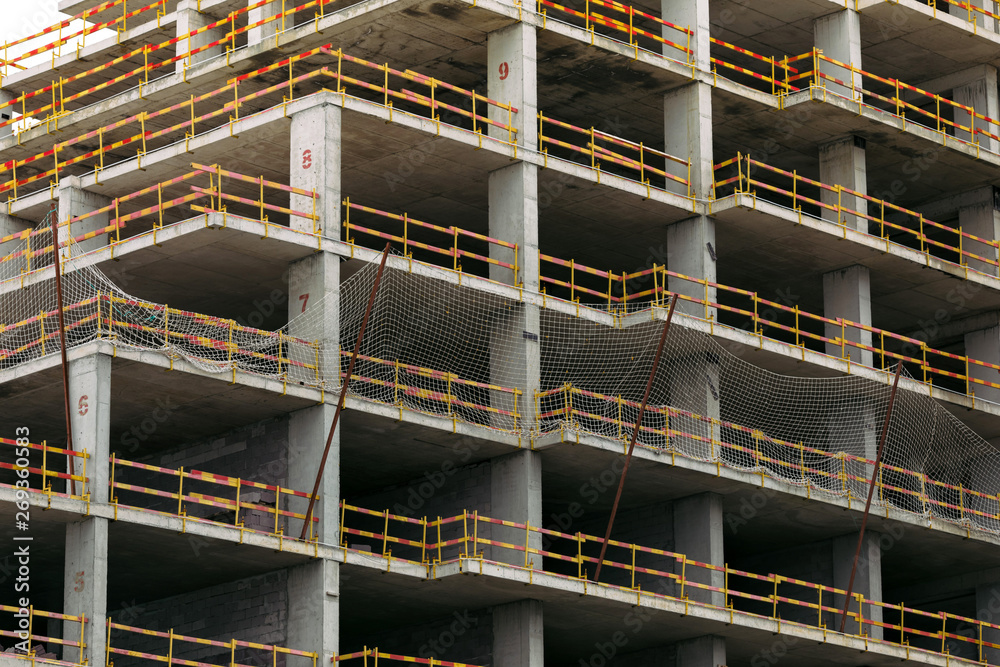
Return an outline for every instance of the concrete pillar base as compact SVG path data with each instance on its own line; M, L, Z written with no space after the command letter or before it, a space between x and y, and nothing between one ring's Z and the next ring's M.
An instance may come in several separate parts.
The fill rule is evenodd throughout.
M108 521L102 518L91 517L83 521L67 524L64 575L63 613L74 615L86 615L87 619L83 635L86 648L82 651L72 647L64 647L62 660L79 664L88 659L90 665L104 664L106 649L106 628L108 553ZM79 637L80 628L78 623L63 622L63 637Z
M987 117L996 119L1000 113L1000 100L998 92L997 70L994 66L982 65L980 78L953 88L953 98L956 103L972 107L974 111ZM954 112L954 122L958 125L984 131L995 135L1000 134L997 125L977 117L973 118L970 113L956 108ZM996 153L1000 147L996 140L982 134L956 129L955 134L956 138L977 143L984 149Z
M340 106L324 105L302 111L293 115L291 121L290 186L317 193L318 199L314 202L313 197L294 194L290 196L290 208L299 213L318 216L316 221L300 216L292 216L290 222L290 228L308 233L317 232L326 238L341 239L341 209L342 201L341 178L341 142L342 120Z
M202 50L192 55L191 53L200 49L206 45L217 41L225 36L226 31L220 27L199 33L199 35L178 41L176 45L176 55L180 57L188 56L176 63L175 72L181 73L199 63L221 55L225 51L221 45ZM176 10L176 28L178 37L188 34L214 22L214 19L198 10L198 0L179 0Z
M972 332L964 334L965 354L969 357L992 364L1000 364L1000 326L994 326L987 329ZM985 385L972 384L976 399L1000 403L1000 389ZM997 374L992 369L976 365L970 365L969 372L972 378L993 383L997 383Z
M523 450L491 459L491 518L505 520L542 527L542 478L541 459L538 452ZM542 568L541 555L526 554L519 550L490 547L485 555L488 559L519 566ZM495 526L490 527L494 540L512 544L525 545L527 530ZM532 533L527 541L529 549L540 549L542 544L541 534Z
M854 265L843 269L827 273L823 275L824 315L830 319L842 318L858 324L871 325L871 293L869 268L859 265ZM870 347L872 343L871 332L849 327L843 327L833 324L825 324L825 335L829 338L841 338ZM842 346L826 342L826 353L837 357L850 355L852 361L868 366L873 366L873 352L848 345Z
M58 192L58 214L60 223L64 223L76 217L87 214L109 205L112 199L83 189L80 177L70 176L60 180ZM60 228L60 242L65 244L70 237L75 238L96 230L108 228L112 217L109 211L85 219ZM69 254L64 248L61 257L76 256L108 245L110 234L105 233L80 242L70 241Z
M317 664L329 664L334 654L339 651L339 564L324 558L288 569L288 602L287 643L289 647L313 651L320 654ZM295 665L295 661L289 661L289 665Z
M855 10L846 9L818 18L814 24L814 39L816 47L822 50L823 54L832 59L852 66L856 69L862 69L860 14ZM829 92L850 99L855 99L862 84L860 77L845 67L821 60L820 71L826 76L850 85L845 85L825 79L820 82Z
M312 493L332 421L336 410L335 406L324 404L292 413L289 422L288 451L288 484L291 489ZM340 434L339 428L334 437L319 488L319 498L315 503L313 514L318 520L314 525L314 535L325 543L339 543L340 461ZM292 503L285 501L285 507L303 515L308 507L308 500L296 497ZM296 537L302 532L301 520L293 520L285 533Z
M714 220L706 216L698 216L667 226L667 246L668 252L667 267L670 271L715 282L717 277L716 258L716 233ZM699 283L672 276L667 280L667 288L671 292L708 302L716 302L716 288L705 286ZM680 300L676 307L677 312L705 319L715 319L717 310L695 302Z
M858 614L858 595L863 595L865 600L882 601L880 532L866 531L859 558L853 586L852 602L848 613ZM833 540L832 549L834 581L834 587L845 591L848 587L858 540L858 534L849 534ZM882 622L882 612L880 607L864 604L862 611L864 618L877 622ZM866 624L860 631L875 639L881 639L883 635L881 626ZM846 633L859 634L859 625L855 616L849 616L845 628ZM827 627L840 631L841 614L831 614L827 621ZM842 610L846 600L843 595L834 595L833 607Z
M722 497L712 493L704 493L676 500L674 504L674 514L675 550L689 559L721 566L725 565ZM688 566L685 571L686 580L720 588L724 587L724 573ZM688 584L684 587L684 593L689 599L724 607L724 594ZM675 572L681 574L679 564Z
M109 499L109 484L111 376L111 358L105 355L97 354L70 361L68 370L72 428L74 449L79 452L86 451L90 456L86 466L86 476L90 478L85 490L93 503L106 503ZM74 474L83 476L84 472L84 459L74 457ZM83 492L82 482L75 485L77 496ZM67 480L67 492L72 488Z
M866 141L859 137L849 136L820 146L820 181L825 184L843 187L863 195L867 194ZM869 233L868 220L860 215L852 215L848 211L854 211L860 214L867 214L867 200L853 195L834 192L824 189L820 192L820 198L823 204L841 208L840 212L823 208L820 215L824 219L864 233Z
M542 667L544 659L543 607L541 602L536 600L522 600L492 608L494 641L493 658L493 667Z

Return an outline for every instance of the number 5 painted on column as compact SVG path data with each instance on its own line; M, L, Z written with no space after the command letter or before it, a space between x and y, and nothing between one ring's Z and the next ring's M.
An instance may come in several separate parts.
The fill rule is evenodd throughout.
M309 298L309 292L304 294L300 295L299 300L302 301L302 308L301 312L304 313L306 309Z
M85 571L78 571L76 574L74 590L76 592L82 592L85 587L85 581L84 579Z

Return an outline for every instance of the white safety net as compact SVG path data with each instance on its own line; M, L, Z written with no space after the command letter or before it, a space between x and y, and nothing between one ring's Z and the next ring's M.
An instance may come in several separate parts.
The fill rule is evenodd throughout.
M630 438L663 324L652 318L630 326L612 326L390 266L385 270L352 378L352 396L524 436L563 433L571 440L579 433L625 442ZM858 377L808 378L777 375L745 361L709 336L675 322L670 331L638 440L641 447L768 476L832 495L864 498L889 398L890 384ZM118 346L157 351L213 372L242 372L336 391L354 348L376 275L378 264L365 264L341 284L339 293L312 305L280 331L261 331L219 318L165 308L124 293L96 269L73 270L63 278L67 336L71 347L100 338ZM1000 533L996 489L1000 487L1000 454L931 398L901 389L887 435L876 503ZM54 281L46 278L14 290L7 279L0 309L0 368L8 368L60 350Z

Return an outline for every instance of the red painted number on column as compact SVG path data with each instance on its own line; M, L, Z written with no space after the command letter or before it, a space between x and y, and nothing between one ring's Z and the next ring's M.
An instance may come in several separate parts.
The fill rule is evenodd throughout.
M302 158L302 169L310 169L312 165L312 154L311 150L307 150L303 151Z
M83 416L87 414L89 410L88 397L87 395L82 395L79 400L78 407L78 415Z
M509 75L509 66L507 62L502 62L499 67L500 80L505 80Z
M301 312L305 312L309 298L309 293L304 294L300 295L299 300L302 301L302 308Z
M85 581L84 579L85 571L78 571L76 574L74 590L76 592L82 592L85 587Z

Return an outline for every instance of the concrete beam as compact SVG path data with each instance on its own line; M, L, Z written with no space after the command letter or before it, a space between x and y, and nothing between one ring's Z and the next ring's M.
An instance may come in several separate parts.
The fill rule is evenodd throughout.
M87 619L83 633L85 648L82 650L65 646L62 660L78 664L88 660L90 665L102 664L106 657L106 633L108 554L108 519L92 516L82 521L67 524L63 587L63 613L74 615L85 615ZM79 637L79 624L66 621L63 625L63 637Z
M108 206L112 202L110 198L84 189L80 177L70 176L60 179L58 190L58 214L60 223L64 223L72 219ZM90 232L105 228L110 224L112 217L111 210L72 224L60 230L60 241L65 243L67 235L75 238ZM68 253L65 249L60 257L82 254L108 245L109 233L105 233L80 242L72 242Z
M855 265L823 275L824 316L831 319L841 318L865 325L871 326L871 292L869 268L859 265ZM829 338L839 338L845 335L848 340L871 346L872 341L871 332L848 328L845 333L837 324L825 324L825 335ZM853 361L869 366L874 362L870 351L847 347L843 349L834 343L826 343L826 353L832 356L850 356Z
M319 197L315 204L315 210L319 218L316 222L300 217L292 217L290 225L294 229L311 233L315 229L324 236L335 239L341 239L341 207L342 201L341 178L341 148L342 108L324 103L295 114L291 118L290 185L310 192L315 191ZM314 207L313 197L293 194L290 198L290 209L311 215Z
M83 458L74 458L74 473L81 476L85 472L89 479L85 489L93 503L106 503L109 498L109 478L111 394L111 358L102 354L95 354L69 361L68 371L73 447L78 452L86 451L90 456L85 466ZM76 495L82 494L81 484L76 483Z
M542 467L540 454L534 451L523 450L491 459L490 493L492 518L537 526L542 526ZM491 560L517 565L542 569L541 557L516 550L492 547ZM492 526L493 539L512 544L525 544L525 531L520 529ZM542 545L541 534L533 533L528 543L529 548L540 549Z
M827 57L858 69L862 68L860 13L850 9L844 9L818 19L814 23L814 43ZM854 100L862 83L859 77L846 67L821 60L820 71L826 75L851 85L844 85L827 80L822 83L828 91Z
M674 504L674 524L675 550L690 559L719 566L725 566L722 496L712 493L704 493L676 500ZM724 573L691 567L685 569L685 575L690 580L720 588L724 587ZM688 586L683 593L692 600L709 603L720 607L725 606L723 593Z
M488 97L516 108L518 112L510 115L503 110L490 105L489 114L490 119L506 124L513 124L517 131L516 138L518 145L533 151L538 149L537 94L536 28L528 23L518 22L489 34L487 46L488 70ZM491 124L488 129L489 136L503 140L510 140L509 132Z
M864 139L853 135L819 146L820 181L828 185L840 186L862 194L867 194L866 144ZM867 213L867 201L863 198L822 189L820 193L821 202L828 205L838 206L861 213ZM841 224L864 233L868 233L868 221L865 217L851 215L824 208L821 212L822 219Z
M542 667L544 659L543 606L541 602L536 600L522 600L498 606L492 608L494 642L493 647L493 667Z
M218 56L223 53L223 46L217 46L205 49L193 55L188 54L224 37L226 32L224 28L218 27L200 33L194 36L178 41L176 45L176 55L180 57L187 55L186 59L176 62L175 71L181 73L198 63ZM212 17L199 11L199 0L179 0L176 9L176 26L177 36L181 37L210 24L216 21Z

